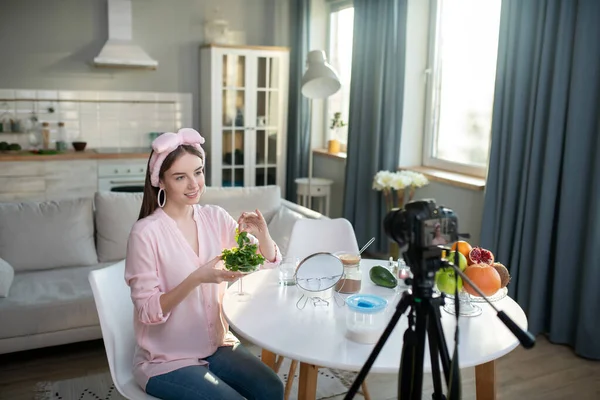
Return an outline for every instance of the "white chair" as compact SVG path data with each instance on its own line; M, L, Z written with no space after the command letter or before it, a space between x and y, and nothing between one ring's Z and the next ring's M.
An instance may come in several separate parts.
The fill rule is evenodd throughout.
M357 253L359 250L357 240L352 226L349 221L343 218L331 219L305 219L298 219L293 227L289 241L287 256L296 257L303 259L309 255L319 252L337 252L344 251Z
M301 260L310 255L319 252L330 252L328 253L345 252L358 253L359 249L354 230L351 224L347 219L341 218L335 219L300 219L295 223L290 236L288 250L286 255L292 257L296 257ZM292 360L288 374L288 378L285 389L285 400L289 399L292 386L297 365L297 360ZM275 365L275 371L278 372L284 359L284 356L278 356ZM366 382L362 383L362 392L365 399L370 399Z
M90 272L89 279L97 309L105 348L109 365L111 376L116 389L124 397L131 400L151 400L156 398L145 393L134 380L132 372L134 350L136 345L133 326L133 305L130 295L130 289L125 282L124 278L125 260L116 264Z

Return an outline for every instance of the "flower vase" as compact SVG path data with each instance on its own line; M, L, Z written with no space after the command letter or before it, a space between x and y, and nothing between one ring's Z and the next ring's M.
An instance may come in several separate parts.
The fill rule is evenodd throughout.
M399 258L400 254L400 248L398 244L398 243L393 240L390 240L389 251L389 255L387 255L393 259L393 260L397 260ZM399 207L395 207L391 208L388 210L388 214L394 212L394 213L399 211L403 207L399 203Z
M389 252L389 258L390 256L393 260L397 260L398 259L400 254L399 249L399 244L394 241L390 241Z

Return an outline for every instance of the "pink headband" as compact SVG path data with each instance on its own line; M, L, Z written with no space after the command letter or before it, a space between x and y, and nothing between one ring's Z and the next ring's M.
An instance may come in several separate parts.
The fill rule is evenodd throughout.
M201 145L206 141L196 130L189 128L182 128L177 133L167 132L162 134L153 141L152 146L154 152L151 157L149 165L150 169L150 177L152 186L159 187L159 174L161 166L168 154L169 154L180 146L184 144L193 146L199 150L204 158L204 151Z

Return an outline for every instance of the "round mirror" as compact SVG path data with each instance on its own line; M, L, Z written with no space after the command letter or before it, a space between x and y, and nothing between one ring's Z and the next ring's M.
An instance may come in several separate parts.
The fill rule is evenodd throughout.
M338 281L342 278L344 271L343 263L338 257L330 253L315 253L302 260L296 270L296 285L302 289L311 292L321 292L329 289L335 286Z

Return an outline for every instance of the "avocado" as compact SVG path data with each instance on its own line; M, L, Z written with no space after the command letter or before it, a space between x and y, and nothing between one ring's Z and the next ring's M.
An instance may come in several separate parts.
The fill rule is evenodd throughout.
M371 281L376 285L388 288L396 288L398 281L388 269L382 266L377 265L371 268L369 274Z

